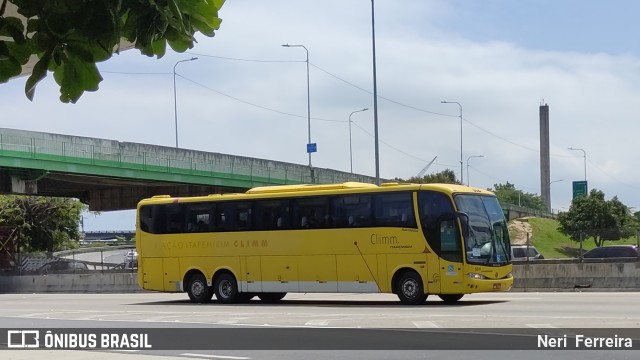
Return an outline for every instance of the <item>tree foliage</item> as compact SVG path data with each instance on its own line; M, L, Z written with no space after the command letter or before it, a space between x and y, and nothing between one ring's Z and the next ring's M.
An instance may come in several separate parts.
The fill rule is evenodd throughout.
M632 216L630 210L616 197L606 201L604 193L596 189L592 189L588 196L581 196L573 199L569 211L558 214L558 220L560 224L559 231L565 234L575 241L585 240L592 237L596 246L602 246L605 240L617 240L628 237L633 235L633 229L637 223L636 219Z
M21 69L33 55L38 59L26 83L25 92L28 99L33 100L36 86L51 71L60 88L60 101L75 103L85 91L96 91L102 78L95 64L110 59L114 51L118 52L121 39L129 42L144 55L162 57L165 53L167 43L174 51L183 52L194 46L194 33L199 32L207 36L214 36L214 31L219 28L221 21L217 14L225 0L0 0L0 70L0 84L21 73ZM4 16L7 2L17 6L19 14L27 19L26 24L18 17Z
M458 184L462 183L456 179L455 172L449 169L446 169L442 171L434 174L425 175L423 178L412 177L407 180L399 178L393 179L399 182L417 183L421 184L426 183L439 183Z
M85 205L73 199L24 196L0 196L0 224L10 228L10 238L19 245L21 252L46 251L57 251L77 247L77 241L79 237L79 225L81 212Z
M516 189L515 185L508 182L505 184L494 184L494 188L489 190L493 191L501 204L511 204L542 211L546 211L548 210L547 206L540 196L536 194L528 193L524 192L521 190Z

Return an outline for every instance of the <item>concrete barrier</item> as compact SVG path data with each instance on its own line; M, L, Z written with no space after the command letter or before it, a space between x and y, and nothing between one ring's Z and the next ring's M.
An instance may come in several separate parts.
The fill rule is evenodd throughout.
M89 273L61 274L33 275L9 276L0 276L0 293L21 293L44 292L82 292L89 293L112 292L129 292L142 291L137 282L137 273L131 272L122 273L110 272L93 272Z
M582 261L578 259L559 259L557 260L537 260L514 262L513 273L515 278L513 291L530 291L534 292L553 291L640 291L640 262L635 259L624 260L620 259L586 259ZM0 293L62 292L89 292L93 293L108 292L131 292L142 291L137 282L137 273L129 272L89 272L85 273L9 276L0 276Z
M640 291L640 262L636 259L585 259L581 261L577 259L558 259L554 260L538 260L514 262L513 270L514 280L514 291Z

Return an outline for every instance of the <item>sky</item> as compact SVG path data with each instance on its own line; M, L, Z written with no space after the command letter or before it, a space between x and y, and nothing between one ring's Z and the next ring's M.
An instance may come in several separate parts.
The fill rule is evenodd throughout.
M459 179L461 154L459 106L440 101L460 102L463 109L462 137L463 181L485 189L509 182L525 192L540 194L539 105L550 106L551 199L554 211L568 210L572 195L572 181L584 180L583 152L567 150L571 147L585 150L588 187L604 191L606 199L616 196L634 211L640 210L640 170L637 165L640 104L640 53L637 39L640 2L621 0L483 0L375 0L375 31L381 178L414 177L437 155L427 174L453 169ZM310 73L311 142L317 143L318 151L311 156L313 166L349 171L349 116L354 110L369 109L352 115L353 172L375 176L374 149L371 2L363 0L228 0L218 14L224 21L214 38L198 36L194 48L182 53L169 52L160 59L147 57L134 50L125 51L98 65L104 79L97 92L85 93L76 104L61 104L56 84L51 75L39 84L33 103L24 96L24 77L0 85L1 127L169 146L175 145L173 71L177 61L198 57L176 66L176 92L180 147L303 164L307 164L307 110L306 53L302 47L281 47L282 43L306 46L309 53ZM134 211L84 215L85 231L132 229L136 226Z

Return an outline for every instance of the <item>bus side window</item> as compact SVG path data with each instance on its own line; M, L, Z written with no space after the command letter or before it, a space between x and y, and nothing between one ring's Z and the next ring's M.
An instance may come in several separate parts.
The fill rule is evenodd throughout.
M182 223L181 214L179 213L170 213L172 214L168 214L168 233L179 233L183 231L182 227Z
M235 213L236 211L234 231L244 231L252 229L252 211L251 203L235 203L236 208Z
M150 217L151 221L150 232L154 234L167 234L167 220L165 210L165 205L149 205L148 207L151 212Z
M140 229L144 232L148 232L153 233L153 209L158 207L157 205L155 206L148 205L140 208L140 215L139 219L140 223Z
M400 193L376 194L374 197L374 205L375 225L378 226L413 228L417 228L413 207L413 194L409 192L402 192Z
M295 229L318 228L325 228L328 226L326 221L325 221L328 216L329 201L329 197L311 197L307 198L301 198L293 200L294 222Z
M218 203L215 208L214 213L214 228L218 231L229 231L230 227L228 219L228 203Z
M280 200L275 199L273 200L258 200L253 203L253 222L252 229L260 231L287 229L290 223L289 200L287 199Z
M372 196L364 194L365 195L358 195L338 196L332 199L332 208L331 227L367 227L372 225L373 217Z

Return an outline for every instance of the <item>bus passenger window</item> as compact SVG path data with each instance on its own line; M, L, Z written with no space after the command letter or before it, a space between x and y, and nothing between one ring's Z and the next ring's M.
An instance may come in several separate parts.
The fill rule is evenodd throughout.
M307 215L303 216L301 220L301 224L300 224L302 228L317 228L319 227L319 223L315 210L313 210L313 209L309 211Z
M253 203L253 218L254 222L253 227L254 230L266 230L287 229L289 222L289 200L260 200Z
M235 230L248 230L250 225L250 215L251 217L250 209L238 209L237 215L236 218L236 223Z
M329 214L328 212L329 202L327 197L312 197L308 198L295 199L293 203L294 215L294 226L299 229L312 228L325 228L328 226L326 221L324 221Z
M228 231L229 229L229 225L227 221L226 211L223 205L218 205L214 213L214 224L216 231Z
M178 233L182 232L182 223L181 219L180 214L176 213L177 214L169 214L168 231L166 232L171 233Z
M417 227L413 210L413 195L409 192L401 192L399 193L376 194L374 199L375 203L375 222L376 226L400 227L407 228L415 228Z

